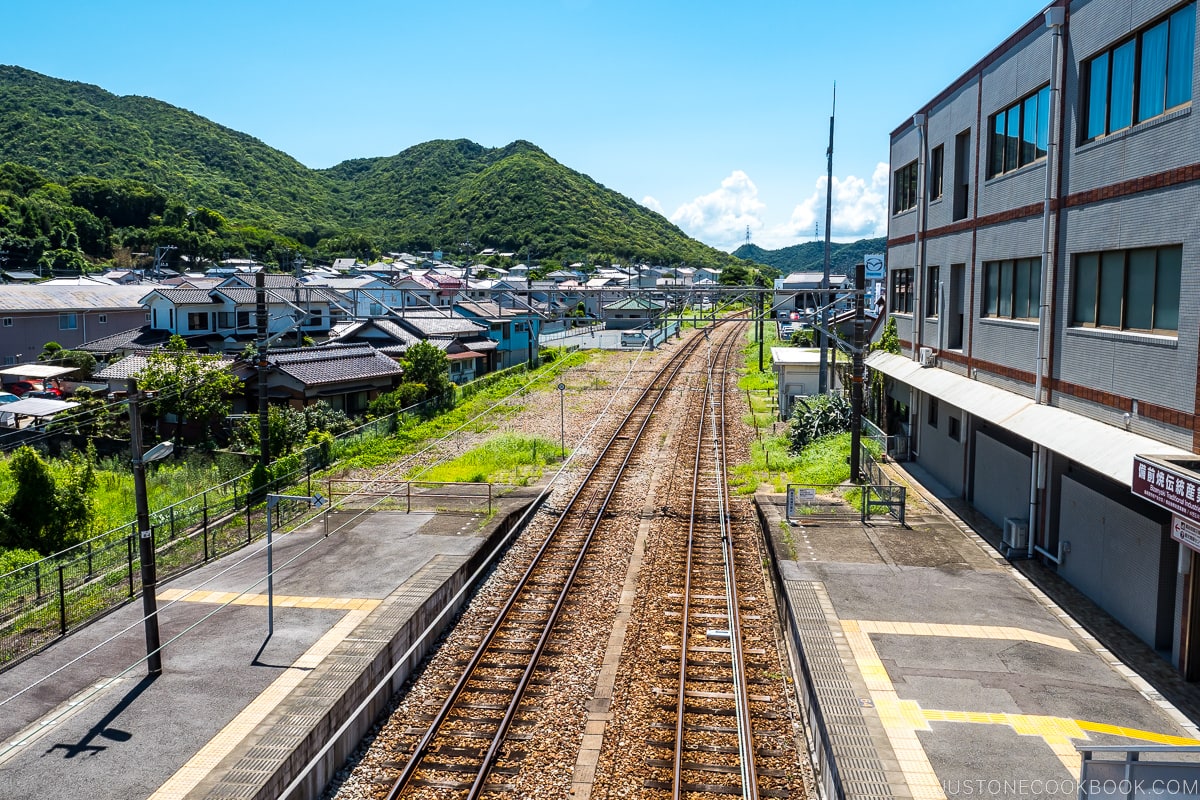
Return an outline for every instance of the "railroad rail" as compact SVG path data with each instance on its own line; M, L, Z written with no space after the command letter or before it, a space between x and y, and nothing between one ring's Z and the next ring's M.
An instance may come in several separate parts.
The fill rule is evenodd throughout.
M496 616L457 681L415 745L387 797L429 795L477 798L485 791L505 790L504 777L513 773L522 754L508 733L521 724L520 712L572 586L625 471L638 448L653 413L668 392L693 351L703 342L698 336L680 348L656 374L607 443Z

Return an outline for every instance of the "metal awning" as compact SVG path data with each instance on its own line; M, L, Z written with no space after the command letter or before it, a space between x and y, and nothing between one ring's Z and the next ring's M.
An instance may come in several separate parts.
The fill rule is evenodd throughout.
M1132 485L1134 455L1145 454L1193 457L1190 452L1057 407L1036 404L1032 399L937 368L926 368L904 356L875 352L867 358L866 365L919 390L1048 449L1126 486Z
M59 377L78 371L73 367L57 367L39 364L26 364L0 369L0 375L18 378L29 378L42 380Z
M48 417L65 410L79 406L77 402L64 401L45 398L29 398L19 400L15 402L0 405L0 412L35 417Z

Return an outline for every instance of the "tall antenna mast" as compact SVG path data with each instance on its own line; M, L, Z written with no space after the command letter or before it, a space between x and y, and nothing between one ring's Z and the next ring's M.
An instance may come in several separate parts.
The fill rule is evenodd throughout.
M827 333L830 278L831 228L832 202L832 172L834 144L834 127L836 111L836 82L833 84L833 101L829 129L829 143L827 151L827 195L824 248L824 263L820 309L820 352L818 393L824 395L828 389L827 361L828 357L828 337Z

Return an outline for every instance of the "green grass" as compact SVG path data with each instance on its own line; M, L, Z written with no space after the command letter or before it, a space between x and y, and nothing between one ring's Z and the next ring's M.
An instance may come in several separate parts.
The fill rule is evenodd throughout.
M743 347L743 351L746 373L738 382L738 389L762 390L775 388L777 383L771 360L770 348L785 345L776 335L776 324L768 320L764 325L765 335L763 341L763 370L758 370L758 360L759 346L756 336L756 326L752 323L747 329L748 343Z
M543 438L508 433L496 436L474 449L451 461L426 469L415 470L409 477L438 482L490 482L524 486L540 478L544 467L560 460L560 443Z
M788 440L785 435L767 436L752 445L750 462L733 468L730 478L734 491L740 494L750 494L757 490L760 484L771 483L777 492L784 492L788 483L817 485L840 484L849 479L850 432L818 439L797 455L788 454Z

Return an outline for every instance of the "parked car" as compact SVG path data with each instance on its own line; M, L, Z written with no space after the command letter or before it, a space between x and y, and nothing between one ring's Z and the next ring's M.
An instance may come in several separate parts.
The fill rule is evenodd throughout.
M61 393L55 390L32 390L23 395L23 399L31 399L35 398L48 399L54 399L56 400L61 398Z
M0 404L5 404L19 401L21 398L14 394L7 392L0 392Z
M39 390L43 388L42 384L26 380L21 380L3 384L3 389L19 397L23 396L30 391Z

